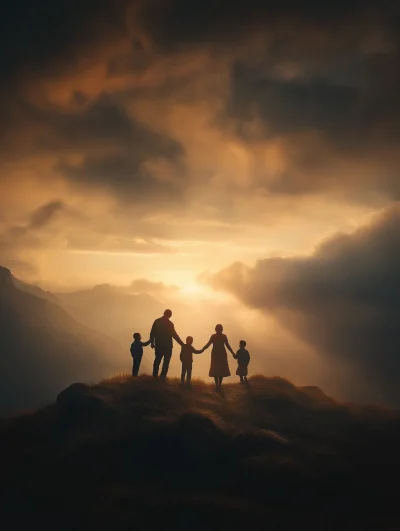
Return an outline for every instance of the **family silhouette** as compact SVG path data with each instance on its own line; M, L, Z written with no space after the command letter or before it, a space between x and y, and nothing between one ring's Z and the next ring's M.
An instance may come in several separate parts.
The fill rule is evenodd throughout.
M181 386L191 386L191 381L193 361L193 354L201 354L212 345L210 370L208 375L214 378L216 389L221 389L223 378L231 375L228 363L227 348L231 353L233 357L237 361L238 365L236 373L240 378L240 384L247 384L248 366L250 362L250 355L246 348L246 341L240 341L239 350L235 353L230 345L227 337L223 332L223 326L218 324L206 345L200 350L193 348L193 336L188 336L185 344L179 337L171 320L172 311L167 308L162 316L154 321L150 333L150 339L143 343L141 339L141 334L137 332L133 334L134 341L131 345L130 351L133 359L132 376L138 376L140 366L143 354L143 347L150 345L155 352L153 367L153 377L158 379L160 365L162 361L160 379L166 380L173 349L173 339L181 346L180 360L182 364L181 381Z

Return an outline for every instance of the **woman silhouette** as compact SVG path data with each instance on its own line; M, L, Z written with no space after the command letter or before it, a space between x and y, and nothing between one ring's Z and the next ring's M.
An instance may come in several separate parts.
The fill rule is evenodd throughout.
M216 388L219 389L222 383L223 377L230 376L230 372L227 357L227 353L225 347L225 345L234 356L234 353L229 343L226 335L222 333L224 328L221 324L217 324L215 328L216 333L211 336L209 342L203 347L203 351L207 349L212 344L213 346L211 354L211 364L209 374L210 377L214 377Z

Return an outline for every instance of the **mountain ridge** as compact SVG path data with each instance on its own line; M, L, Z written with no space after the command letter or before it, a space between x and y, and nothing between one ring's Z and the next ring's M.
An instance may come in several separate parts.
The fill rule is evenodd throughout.
M20 289L19 281L15 282L11 272L8 268L0 267L0 414L7 414L15 410L38 406L48 400L72 378L97 379L103 377L116 367L112 360L118 350L112 340L103 334L92 330L78 322L57 303L45 297L35 295L35 285L30 289Z
M69 313L73 313L80 322L97 331L109 330L110 337L119 344L121 349L128 349L132 339L132 334L138 330L142 334L143 338L147 339L153 320L163 314L164 306L148 293L132 294L108 284L101 284L91 288L65 293L59 293L55 294L60 303ZM144 366L148 366L148 361L144 359Z

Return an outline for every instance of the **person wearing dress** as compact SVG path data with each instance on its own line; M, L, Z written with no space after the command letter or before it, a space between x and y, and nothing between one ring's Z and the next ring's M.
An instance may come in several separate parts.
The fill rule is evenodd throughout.
M223 378L231 375L229 368L226 349L227 348L234 356L234 352L231 347L225 334L223 334L223 326L219 323L215 328L216 333L211 336L209 342L203 347L203 351L213 345L211 356L211 364L209 374L210 377L214 377L215 383L217 389L221 388Z

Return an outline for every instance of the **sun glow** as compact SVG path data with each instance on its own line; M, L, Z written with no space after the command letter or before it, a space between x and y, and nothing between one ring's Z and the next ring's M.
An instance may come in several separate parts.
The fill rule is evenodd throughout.
M182 295L201 295L204 291L204 287L201 286L197 283L186 283L182 286L181 291Z

